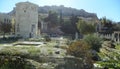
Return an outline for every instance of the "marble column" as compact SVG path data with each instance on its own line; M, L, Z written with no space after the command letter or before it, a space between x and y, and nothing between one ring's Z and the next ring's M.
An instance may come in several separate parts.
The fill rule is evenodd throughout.
M117 39L119 44L120 40L120 35L119 37L120 33L118 33L118 38Z

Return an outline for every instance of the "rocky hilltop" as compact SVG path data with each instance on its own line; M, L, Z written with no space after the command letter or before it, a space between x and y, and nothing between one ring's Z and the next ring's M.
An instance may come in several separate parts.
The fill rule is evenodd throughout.
M77 9L69 7L65 7L62 5L60 6L40 6L38 12L42 14L49 14L47 13L51 10L52 11L56 11L58 14L62 12L63 16L71 16L71 14L78 15L76 16L87 18L93 18L98 19L97 15L95 13L91 13L87 12L83 9ZM12 11L7 14L11 15L14 15L15 13L15 9L12 10Z

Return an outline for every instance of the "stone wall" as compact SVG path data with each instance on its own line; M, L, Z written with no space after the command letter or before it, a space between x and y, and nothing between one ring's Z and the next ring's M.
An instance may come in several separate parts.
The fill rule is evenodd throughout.
M16 11L16 15L15 19L16 21L15 34L20 36L24 38L35 37L37 36L38 30L38 6L29 2L21 2L16 4L16 9L15 7Z

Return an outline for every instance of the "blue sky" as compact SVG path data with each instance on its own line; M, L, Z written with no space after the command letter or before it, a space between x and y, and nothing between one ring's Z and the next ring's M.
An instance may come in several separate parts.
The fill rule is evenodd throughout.
M19 2L23 2L27 1L32 2L39 5L39 6L50 5L59 5L57 6L61 5L64 5L66 7L70 7L79 9L83 9L87 11L88 12L96 13L99 19L100 18L106 16L106 18L110 19L117 22L120 21L120 0L0 0L0 12L6 12L4 13L9 12L13 9L14 6L15 8L15 4Z

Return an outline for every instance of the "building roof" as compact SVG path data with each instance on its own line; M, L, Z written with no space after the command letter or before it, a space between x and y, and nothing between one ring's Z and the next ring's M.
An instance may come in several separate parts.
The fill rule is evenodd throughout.
M28 1L24 2L20 2L16 4L16 6L23 5L32 5L38 7L40 7L36 4L32 3Z

